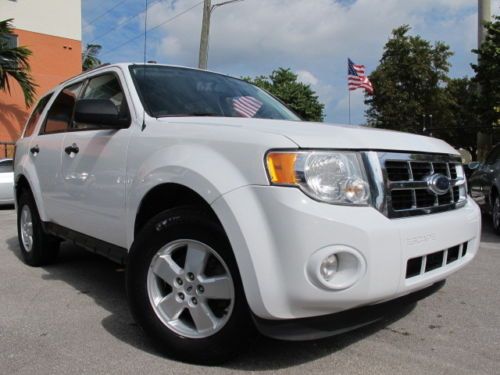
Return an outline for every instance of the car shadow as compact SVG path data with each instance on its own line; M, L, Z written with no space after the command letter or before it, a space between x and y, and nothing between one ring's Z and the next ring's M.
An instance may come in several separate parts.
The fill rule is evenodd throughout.
M124 280L125 273L122 267L100 256L84 250L68 242L62 242L61 247L61 252L56 264L43 267L47 274L41 276L43 280L56 280L63 281L74 288L77 294L84 294L90 297L100 306L110 313L101 323L103 328L110 334L122 341L140 350L158 357L165 356L156 350L146 335L135 323L128 309ZM414 309L416 302L409 305L405 305L383 320L368 326L346 333L326 339L306 342L289 342L274 340L259 335L239 356L222 366L229 369L246 371L271 370L282 369L298 365L330 355L372 335L407 315ZM17 257L21 259L20 251L17 237L13 237L7 240L8 247Z

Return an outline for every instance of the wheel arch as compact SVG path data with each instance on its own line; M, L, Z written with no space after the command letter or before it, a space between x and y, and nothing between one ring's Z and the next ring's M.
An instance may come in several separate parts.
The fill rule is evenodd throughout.
M134 222L134 239L150 218L163 211L169 209L182 206L194 206L200 209L215 220L222 226L222 225L215 212L210 205L202 196L192 189L184 185L177 183L165 183L155 186L148 191L140 201Z

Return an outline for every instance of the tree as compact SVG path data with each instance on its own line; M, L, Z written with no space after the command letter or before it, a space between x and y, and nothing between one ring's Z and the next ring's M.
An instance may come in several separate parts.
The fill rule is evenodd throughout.
M269 77L265 76L259 76L253 79L246 77L245 80L262 88L278 98L305 120L308 121L323 121L324 117L324 105L320 103L318 97L315 92L311 89L310 85L305 84L298 81L298 76L289 69L280 68L273 71Z
M459 78L457 79L450 79L445 89L445 93L449 98L449 104L447 110L450 116L449 123L444 125L445 131L440 131L444 135L444 139L454 146L464 148L475 154L477 149L476 140L476 135L480 127L480 121L478 113L478 90L477 85L472 79L466 78Z
M22 46L18 46L14 47L9 44L9 40L15 37L14 30L11 22L14 19L8 19L0 22L0 90L11 93L11 79L18 83L23 93L26 107L28 107L33 103L35 98L37 85L30 73L30 69L29 58L32 54L31 50Z
M491 143L491 134L493 129L500 129L500 16L494 16L493 21L485 24L487 31L487 35L485 40L478 49L472 51L478 55L478 64L471 64L476 74L475 80L480 86L478 103L477 107L482 127L482 132L489 135L488 143ZM482 152L484 155L487 149Z
M101 65L101 60L97 57L102 49L102 46L97 44L87 44L84 52L82 52L82 70L85 71L95 68Z
M421 133L426 119L432 114L433 126L442 126L448 123L450 116L449 106L450 100L444 88L449 79L447 75L450 65L448 60L452 53L447 45L441 42L437 42L433 45L419 36L409 36L410 27L405 25L393 30L391 37L384 47L384 51L379 65L369 77L374 87L374 94L365 96L365 102L369 107L367 111L368 123L373 126L412 132Z

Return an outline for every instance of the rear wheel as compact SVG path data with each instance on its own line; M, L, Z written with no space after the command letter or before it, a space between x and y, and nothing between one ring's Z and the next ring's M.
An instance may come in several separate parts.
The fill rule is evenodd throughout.
M243 292L239 272L229 243L220 225L208 216L195 209L189 208L178 208L165 211L152 219L141 232L132 246L127 267L127 289L129 301L133 315L142 328L154 339L160 349L168 355L193 363L216 364L232 357L251 332L252 322Z
M60 240L44 232L39 214L33 197L29 191L23 191L18 202L18 216L17 221L19 242L22 256L26 264L36 267L49 264L55 261L58 256Z
M494 199L493 203L492 214L492 219L493 227L495 232L500 235L500 196L497 195Z

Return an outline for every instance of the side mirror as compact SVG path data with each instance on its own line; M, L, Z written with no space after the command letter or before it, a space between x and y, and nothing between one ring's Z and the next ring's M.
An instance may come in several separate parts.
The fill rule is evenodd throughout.
M117 109L111 100L105 99L81 99L76 102L75 113L74 118L76 122L93 125L104 128L127 128L131 121L128 119L121 118Z
M476 161L477 162L472 162L468 164L468 168L471 170L475 170L479 168L481 165L481 163Z

